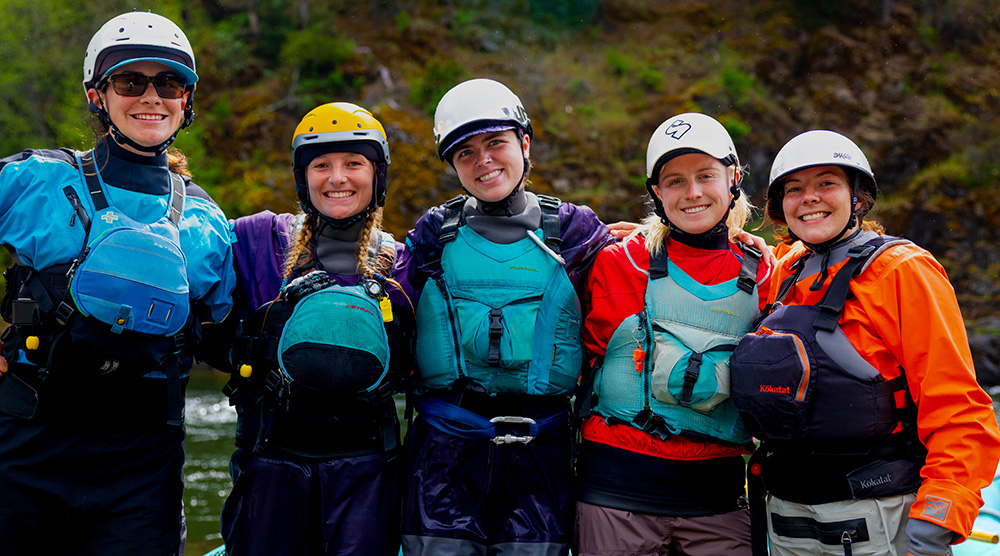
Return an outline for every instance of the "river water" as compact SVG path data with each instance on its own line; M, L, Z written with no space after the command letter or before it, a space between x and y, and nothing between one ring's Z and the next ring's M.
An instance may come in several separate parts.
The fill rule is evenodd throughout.
M232 486L228 470L229 457L234 449L234 437L236 414L221 391L228 378L226 374L212 370L193 370L188 388L186 402L187 452L184 470L185 480L184 501L188 532L185 556L199 556L222 544L219 523L222 508Z
M233 436L235 428L236 414L221 391L229 375L212 370L196 370L192 374L187 393L186 414L187 436L187 456L184 472L186 481L184 498L188 530L188 537L185 556L200 556L222 544L219 528L219 518L224 502L232 487L228 470L228 461L233 449ZM1000 411L1000 387L993 387L989 390L994 400L994 409Z

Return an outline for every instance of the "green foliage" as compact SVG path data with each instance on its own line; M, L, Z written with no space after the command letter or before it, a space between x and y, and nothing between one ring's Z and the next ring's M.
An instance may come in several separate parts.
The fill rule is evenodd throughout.
M600 4L600 0L529 0L531 17L534 22L543 26L570 28L582 28L590 24L597 14Z
M405 33L410 27L412 23L412 19L408 11L404 10L400 10L396 15L394 20L395 28L398 33Z
M301 70L300 83L304 90L313 91L321 91L325 94L339 95L350 84L339 66L350 58L355 49L355 42L337 31L321 24L311 26L306 29L289 33L281 49L281 58L285 65Z
M745 120L730 117L720 116L720 121L726 129L735 144L745 144L752 130L751 126Z
M737 106L742 106L747 102L748 97L755 85L755 78L744 72L734 68L724 68L721 73L721 82L723 93L733 100Z
M606 54L607 65L611 74L619 78L621 89L627 91L631 98L636 99L640 98L649 92L663 92L665 80L663 73L656 69L653 64L640 60L614 49L609 49Z
M606 57L608 67L612 74L618 77L624 77L631 73L633 64L630 58L615 49L608 49Z
M464 68L453 59L449 59L441 63L430 63L427 67L424 75L415 79L410 89L409 100L426 114L432 116L438 102L451 87L467 78L467 74Z

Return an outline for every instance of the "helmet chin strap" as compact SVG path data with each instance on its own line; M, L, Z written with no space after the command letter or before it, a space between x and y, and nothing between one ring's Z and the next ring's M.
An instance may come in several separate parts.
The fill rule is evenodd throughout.
M521 189L530 164L527 157L523 157L523 168L522 175L518 183L505 198L495 202L487 202L479 200L479 208L484 214L505 216L509 217L513 216L511 205L512 201ZM463 186L465 193L474 197L467 189Z
M191 124L194 116L191 95L193 91L189 93L188 101L185 106L185 114L184 120L177 130L168 138L163 142L152 147L139 144L135 141L123 133L113 122L110 116L103 106L103 98L102 101L102 106L97 106L91 103L91 111L97 114L101 122L107 126L110 133L116 142L122 145L127 145L141 152L148 153L158 156L164 153L171 144L175 141L179 131Z
M308 213L315 212L322 224L335 230L342 231L350 228L360 222L365 220L377 207L377 201L375 191L376 187L375 180L379 179L377 177L372 181L373 193L371 201L366 209L346 218L340 219L335 219L325 215L314 207L310 201L309 207L303 206L304 211Z
M859 173L854 173L852 183L852 200L850 208L850 215L848 220L841 232L829 240L816 244L807 242L796 236L789 228L788 232L790 237L795 240L802 241L802 243L814 251L821 252L828 250L846 237L848 239L858 233L861 229L856 210L858 200L859 180ZM854 226L858 227L856 231L848 237L848 233Z
M732 198L729 206L719 222L710 229L700 234L690 234L672 225L672 224L666 216L664 208L661 201L652 188L651 180L647 180L647 190L652 197L654 202L654 212L660 219L662 223L670 229L671 233L685 234L691 236L709 236L717 234L728 229L727 223L729 214L736 205L736 200L741 196L741 191L738 186L735 175L730 190ZM735 159L730 156L721 161L728 166L735 164Z

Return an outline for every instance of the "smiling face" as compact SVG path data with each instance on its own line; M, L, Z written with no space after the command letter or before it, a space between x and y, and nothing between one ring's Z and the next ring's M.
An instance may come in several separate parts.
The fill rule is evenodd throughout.
M732 201L730 190L732 177L731 169L715 158L703 153L692 153L678 156L665 163L661 169L658 178L658 184L653 186L654 191L661 201L667 218L674 227L690 234L699 234L707 232L717 225L726 215Z
M160 145L178 130L184 118L184 107L190 92L186 91L179 99L163 99L157 93L151 82L141 96L133 97L122 96L115 92L114 87L108 86L104 91L88 90L88 98L94 105L105 108L112 121L120 131L135 142L148 147ZM169 67L156 62L142 61L125 65L115 70L113 75L135 73L151 77L159 75L177 75ZM127 145L122 146L127 149L138 154L151 155L137 150Z
M845 171L838 166L830 165L803 169L790 175L784 179L782 205L783 213L789 230L797 237L807 243L820 244L836 237L847 225L851 215L852 189L850 181Z
M374 184L375 165L364 156L354 153L334 152L317 156L309 162L305 171L310 201L317 211L327 217L336 220L346 219L367 209L372 200Z
M525 169L524 160L528 157L530 139L525 135L519 140L515 130L485 133L472 136L453 149L452 160L461 182L467 191L478 199L485 202L497 202L507 197L521 181Z

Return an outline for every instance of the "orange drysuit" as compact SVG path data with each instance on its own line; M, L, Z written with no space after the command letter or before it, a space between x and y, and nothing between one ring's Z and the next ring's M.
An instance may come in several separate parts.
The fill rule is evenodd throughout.
M909 391L917 407L917 433L928 453L921 471L922 483L909 513L909 518L929 521L966 537L982 504L980 489L992 481L1000 455L1000 434L990 398L977 383L965 327L955 294L943 268L929 252L911 243L892 246L870 262L870 266L850 282L850 292L838 325L861 356L889 380L904 372ZM809 290L818 275L801 276L782 302L786 305L816 304L820 301L832 277L843 266L843 262L831 267L823 287L816 291ZM791 272L789 267L809 249L797 242L781 260L773 276L769 302L775 301L778 287Z

